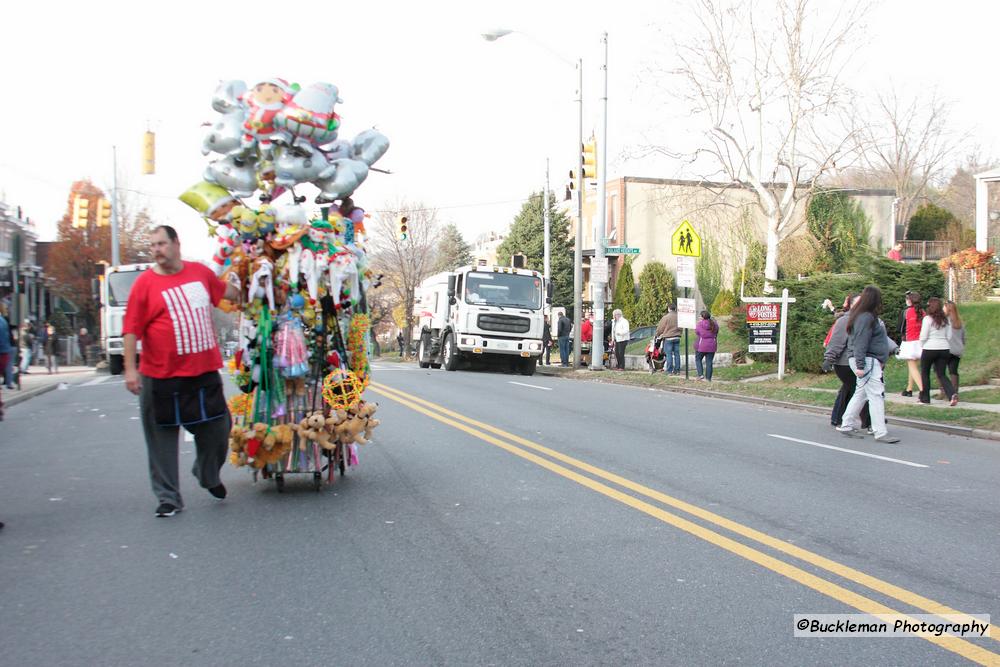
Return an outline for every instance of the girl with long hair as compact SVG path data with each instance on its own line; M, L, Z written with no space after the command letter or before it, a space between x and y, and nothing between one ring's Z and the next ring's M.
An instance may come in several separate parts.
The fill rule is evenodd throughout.
M873 285L865 287L858 299L850 309L847 321L848 345L853 352L848 361L857 378L855 393L851 398L844 412L841 426L837 427L838 431L850 437L864 437L856 431L860 425L860 414L864 401L868 401L872 428L876 442L897 443L900 439L888 434L885 419L883 368L895 345L887 336L884 325L878 317L882 309L881 291Z
M951 355L950 349L948 319L944 311L941 298L935 297L928 299L926 313L922 322L920 337L922 347L921 362L921 391L919 397L919 403L930 404L930 371L932 364L943 391L953 407L958 401L958 394L945 372Z
M924 314L921 307L922 301L921 294L909 290L906 294L906 307L900 315L899 322L900 341L899 358L906 360L908 369L907 387L901 394L905 397L912 397L914 384L919 392L923 390L919 365L922 350L920 340L921 325Z
M695 346L696 358L697 380L712 381L714 356L717 350L717 338L719 330L719 325L711 316L709 310L703 310L700 314L701 318L697 324L695 332L697 337Z
M944 308L949 320L950 331L949 340L951 354L948 363L948 372L956 393L959 391L959 377L958 368L965 345L965 329L956 304L950 300L945 303Z

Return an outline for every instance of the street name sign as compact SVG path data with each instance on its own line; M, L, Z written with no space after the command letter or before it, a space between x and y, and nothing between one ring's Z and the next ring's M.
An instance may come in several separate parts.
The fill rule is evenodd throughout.
M640 253L640 249L636 247L630 247L626 245L620 246L609 246L605 248L605 255L636 255Z
M684 220L674 232L671 238L671 250L673 255L695 257L700 257L702 253L702 240L688 220Z

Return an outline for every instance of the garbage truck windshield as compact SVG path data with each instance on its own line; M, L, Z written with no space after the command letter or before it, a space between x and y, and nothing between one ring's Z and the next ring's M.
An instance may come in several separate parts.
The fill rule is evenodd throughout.
M503 306L504 307L518 307L536 310L541 307L542 283L541 278L534 276L501 273L471 272L467 275L465 291L465 301L470 304Z
M137 270L131 271L115 272L110 273L107 278L108 282L108 294L110 306L126 306L129 294L134 283L143 271Z

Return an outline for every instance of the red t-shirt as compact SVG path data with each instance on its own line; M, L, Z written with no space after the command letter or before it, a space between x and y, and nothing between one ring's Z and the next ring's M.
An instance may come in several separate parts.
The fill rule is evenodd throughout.
M123 327L123 334L134 334L142 343L139 371L143 375L155 378L180 377L192 377L221 368L222 362L212 321L212 310L223 297L227 286L209 269L198 263L184 262L182 270L174 275L162 275L149 268L136 279L128 298Z
M588 320L584 320L581 325L581 342L591 342L593 333L593 327L592 323Z

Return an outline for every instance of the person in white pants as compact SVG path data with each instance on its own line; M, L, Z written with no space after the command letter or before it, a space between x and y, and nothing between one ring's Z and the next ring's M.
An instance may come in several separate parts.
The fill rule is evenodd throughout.
M884 324L878 317L882 306L881 292L876 286L867 286L851 309L847 324L848 346L854 352L847 362L858 378L855 391L846 408L838 431L850 437L861 437L856 430L860 427L860 412L866 400L868 401L874 439L879 442L898 443L900 438L888 435L885 418L883 368L896 344L888 338Z

